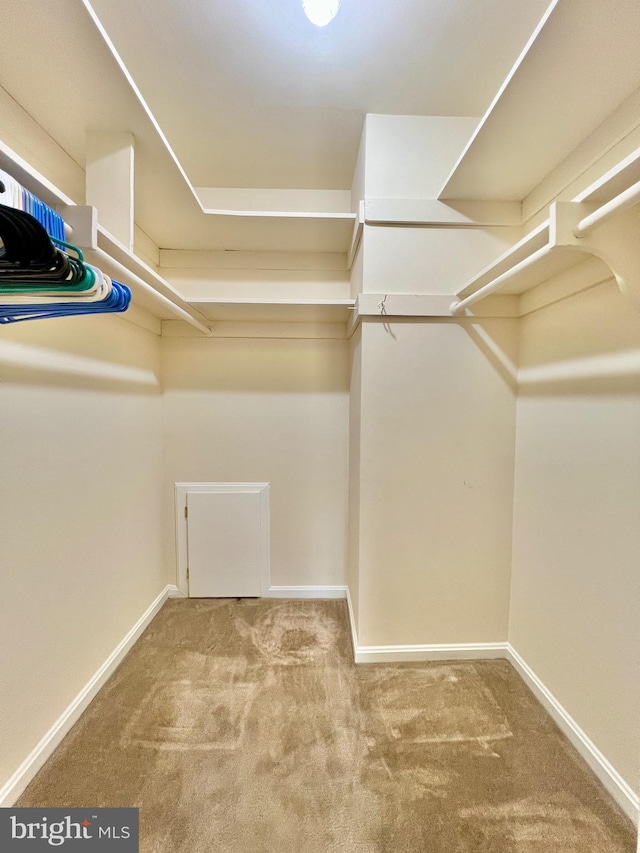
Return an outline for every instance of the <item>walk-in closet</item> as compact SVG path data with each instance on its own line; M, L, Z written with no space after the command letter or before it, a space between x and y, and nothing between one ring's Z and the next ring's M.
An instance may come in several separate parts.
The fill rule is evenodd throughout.
M640 4L635 0L238 0L233 1L5 0L0 11L0 638L0 804L5 810L139 808L139 849L145 853L419 853L636 853L640 786Z

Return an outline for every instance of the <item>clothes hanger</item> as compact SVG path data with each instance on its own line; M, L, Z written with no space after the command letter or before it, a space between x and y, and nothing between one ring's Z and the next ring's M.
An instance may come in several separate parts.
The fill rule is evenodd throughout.
M51 238L45 225L27 211L0 204L0 320L3 324L81 314L122 312L129 307L132 292L126 286L112 280L97 268L86 263L80 249L62 240ZM34 197L25 197L25 205L30 207L53 229L59 226L55 220L49 221L45 206Z
M16 209L20 209L34 216L45 228L50 237L61 240L65 240L65 228L64 221L58 213L35 196L4 171L0 170L0 203Z

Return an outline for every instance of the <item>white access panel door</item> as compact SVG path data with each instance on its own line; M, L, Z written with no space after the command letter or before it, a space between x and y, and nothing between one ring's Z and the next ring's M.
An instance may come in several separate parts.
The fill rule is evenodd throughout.
M264 527L263 496L258 489L242 491L187 492L187 536L189 591L189 597L256 597L261 595L264 560Z

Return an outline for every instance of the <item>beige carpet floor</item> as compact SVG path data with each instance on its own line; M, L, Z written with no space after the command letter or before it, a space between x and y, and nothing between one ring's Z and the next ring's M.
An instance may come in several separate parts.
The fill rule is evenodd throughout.
M141 810L141 852L146 853L517 853L636 853L634 830L506 661L387 665L353 665L345 602L292 602L261 600L169 600L107 685L21 797L19 806L138 806Z

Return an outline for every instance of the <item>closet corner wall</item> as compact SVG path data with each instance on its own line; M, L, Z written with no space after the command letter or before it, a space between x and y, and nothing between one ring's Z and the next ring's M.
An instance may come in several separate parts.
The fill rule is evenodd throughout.
M478 122L473 118L367 116L361 151L365 220L361 243L354 267L354 281L360 289L356 303L357 343L353 348L351 447L350 594L357 631L357 654L360 659L388 660L415 657L472 657L504 653L507 637L516 403L517 319L501 304L476 317L455 322L448 310L456 285L475 265L495 256L521 234L511 205L487 206L457 212L433 199ZM421 198L409 197L418 188Z
M161 553L163 460L159 321L140 309L131 323L115 316L76 316L3 325L0 331L0 433L3 445L0 536L2 540L3 592L0 621L4 638L2 659L3 721L0 749L0 804L11 805L95 694L169 595ZM47 201L84 202L81 170L25 112L0 89L1 169L36 182L35 194L50 180L53 195ZM6 139L25 159L11 159Z
M635 92L551 173L541 175L520 201L458 195L454 201L409 199L385 185L385 198L376 198L378 169L368 170L370 150L387 159L386 180L418 127L426 153L439 129L448 141L451 168L459 154L444 120L388 118L393 132L377 135L386 117L367 118L361 181L365 192L363 235L354 269L357 340L352 341L349 593L357 661L507 657L629 816L638 818L640 640L637 554L640 544L635 515L640 501L640 468L637 437L640 433L640 314L632 296L619 287L611 268L584 246L538 251L538 257L519 265L545 241L543 218L555 201L562 216L575 213L586 198L596 210L635 183L640 151L640 112ZM417 182L433 169L432 183L446 179L446 146L435 144L440 157L413 161ZM486 298L459 314L457 303L494 280ZM622 214L626 230L638 227L637 209Z
M2 625L3 734L0 749L0 802L10 805L84 708L144 626L165 599L167 586L161 555L161 502L163 457L159 336L116 317L71 317L2 327L0 335L0 429L3 445L0 536L2 540L3 590L0 621Z

